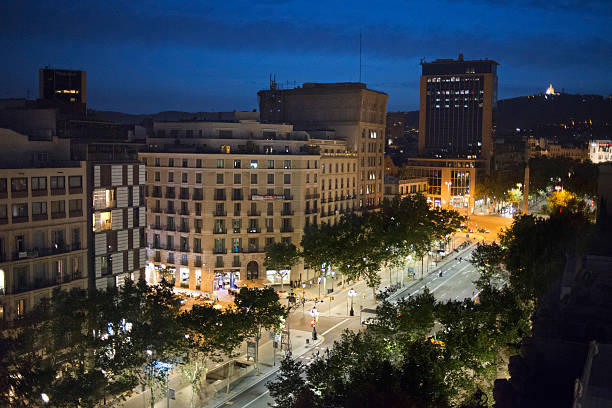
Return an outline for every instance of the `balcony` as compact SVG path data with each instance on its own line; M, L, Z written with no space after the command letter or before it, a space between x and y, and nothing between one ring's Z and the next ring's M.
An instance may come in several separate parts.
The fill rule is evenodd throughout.
M176 229L175 225L170 225L166 226L166 231L176 231Z
M63 244L57 244L48 248L34 248L29 250L19 251L12 252L13 260L17 260L35 258L55 255L69 252L78 250L82 249L80 244L69 245Z
M151 193L151 197L157 198L161 198L162 197L162 193L161 190L153 190Z
M223 217L227 216L227 213L224 211L215 211L214 216L223 216Z
M227 249L225 248L213 248L213 254L227 254Z
M160 243L155 243L151 244L150 248L153 249L162 249L162 245L161 247Z
M70 210L69 213L69 217L78 217L83 215L83 211L80 209L78 210Z
M232 194L232 200L235 201L240 201L244 199L243 195L241 194Z
M203 261L199 260L196 259L194 263L194 266L197 267L202 267L202 262ZM201 252L200 250L199 252Z
M262 249L261 249L257 246L250 246L247 252L250 253L261 253L266 252Z
M292 216L294 215L294 211L290 210L283 210L281 213L282 216Z
M248 228L247 232L250 233L259 233L261 232L260 228L256 227L252 227Z
M179 232L188 233L190 232L189 226L184 225L179 228Z
M63 188L51 188L51 195L64 195L66 194L66 190L64 186ZM13 197L15 197L14 192L12 196Z
M189 200L189 193L180 193L179 198L179 199L184 200Z
M35 197L44 196L48 195L48 191L45 187L45 189L32 189L31 192L32 197Z
M201 227L195 227L195 233L200 234L201 234Z
M0 225L8 224L8 217L3 217L1 218L0 219Z
M213 234L225 234L227 233L227 229L225 228L216 228L214 229L213 230Z
M291 195L284 195L283 200L293 200L293 196Z
M166 198L170 198L174 199L176 197L174 192L166 191L165 199Z
M267 227L266 231L268 232L266 233L272 233L274 232L274 228L272 227Z
M160 208L152 208L151 211L153 213L162 213L163 210Z
M160 225L152 225L148 228L155 230L161 230L162 228L162 226Z
M232 251L230 252L235 253L241 253L243 252L243 248L241 247L232 247Z
M308 194L310 195L306 195L305 198L307 200L314 199L318 199L320 196L320 194Z
M176 214L176 212L174 208L167 208L165 211L166 214Z
M259 211L249 211L248 214L248 216L252 217L256 217L261 216L261 212Z
M194 192L192 198L194 200L203 200L203 195L202 193L198 193Z
M273 214L274 216L273 211L267 211L267 216L273 216Z
M241 213L239 212L241 211L234 211L233 215L236 217L239 217Z
M161 262L161 255L157 254L154 257L154 262Z
M241 232L241 228L233 228L233 233L237 233L236 234Z
M180 215L184 215L186 216L190 215L190 211L187 209L181 209L180 211Z
M200 247L196 247L191 251L194 253L202 253L202 248Z
M290 233L294 232L293 228L291 227L281 227L281 233Z
M214 196L214 200L221 201L225 201L226 199L226 195L224 194L215 194Z
M177 248L172 245L166 245L165 249L169 251L175 251L176 249Z
M54 219L66 218L66 213L65 211L62 211L58 212L52 212L51 214L51 218Z

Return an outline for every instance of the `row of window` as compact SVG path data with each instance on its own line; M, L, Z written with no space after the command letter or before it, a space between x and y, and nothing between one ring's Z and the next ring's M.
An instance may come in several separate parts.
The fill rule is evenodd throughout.
M254 169L263 168L264 160L246 160L236 159L232 160L220 159L216 159L216 168L231 168L238 169L247 168ZM189 166L190 160L186 158L180 159L168 158L164 160L164 167L180 167L187 168L192 167L199 168L203 168L203 159L195 159L195 166ZM276 160L266 160L267 167L264 168L271 169L280 168L276 166ZM283 160L282 167L284 169L292 169L293 167L292 160ZM162 167L162 158L158 157L154 157L154 163L155 167ZM311 169L311 160L306 160L307 169ZM318 160L313 160L313 168L318 168ZM226 161L230 161L231 166L226 166Z
M216 184L225 184L225 173L216 173ZM233 176L233 184L242 184L242 173L235 173ZM266 180L267 184L275 184L275 173L270 173L266 175ZM258 184L259 177L257 173L250 173L250 184ZM174 172L168 172L167 177L167 183L175 183ZM291 184L291 174L283 174L283 184ZM202 184L202 173L195 173L195 184ZM188 173L181 173L181 183L188 183ZM160 172L154 172L154 182L161 182L161 176ZM310 183L310 174L306 174L306 183ZM317 182L317 174L314 174L314 182Z
M47 219L49 208L52 218L64 218L66 215L66 200L59 200L50 202L44 201L30 203L31 209L32 221L38 221ZM21 222L27 222L29 219L29 203L19 203L11 205L12 223ZM69 216L72 217L83 215L83 204L82 199L68 200ZM8 219L8 206L5 204L0 204L0 219Z
M31 192L47 191L47 181L49 181L49 187L53 190L64 190L65 188L66 176L52 176L48 177L45 176L41 177L30 177ZM28 177L14 177L10 179L11 193L28 192ZM69 188L82 188L82 176L68 176L68 184ZM8 193L8 182L7 178L0 178L0 193Z

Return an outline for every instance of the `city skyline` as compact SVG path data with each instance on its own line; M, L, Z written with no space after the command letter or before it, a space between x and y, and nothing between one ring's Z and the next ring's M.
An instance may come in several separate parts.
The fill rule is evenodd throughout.
M455 58L462 52L466 59L490 58L499 62L499 99L543 92L549 84L570 93L610 95L612 55L608 52L612 30L607 23L612 13L612 4L602 1L577 2L569 0L556 5L538 1L516 0L503 5L484 1L437 1L428 5L387 2L385 7L373 11L370 4L357 3L348 8L338 3L319 8L293 1L238 2L219 5L188 3L162 5L150 3L133 4L107 3L102 6L86 1L75 4L64 2L26 2L10 4L2 18L0 42L7 62L1 69L0 98L38 96L36 82L38 69L47 66L88 71L88 107L100 110L114 110L129 113L151 113L165 110L204 111L251 110L257 108L256 91L267 88L270 74L282 85L293 87L304 82L336 82L359 81L359 38L362 33L362 60L361 79L370 88L389 94L389 111L418 109L420 59Z

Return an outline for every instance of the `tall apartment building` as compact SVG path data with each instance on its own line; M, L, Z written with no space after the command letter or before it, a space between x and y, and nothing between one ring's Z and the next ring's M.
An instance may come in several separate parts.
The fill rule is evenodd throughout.
M144 196L145 166L136 162L128 163L123 161L118 163L98 162L89 162L90 171L88 181L91 193L88 207L90 211L93 228L89 231L93 249L93 256L89 259L91 274L90 287L100 290L122 285L125 279L138 280L144 273L146 259L145 238L146 213Z
M254 280L279 281L263 267L266 246L274 242L289 242L299 246L305 225L338 218L342 211L353 210L353 199L345 199L356 175L354 154L348 153L345 142L335 140L313 139L305 131L295 131L291 125L267 124L251 121L237 122L163 122L154 124L155 135L147 139L148 151L139 153L147 168L147 232L148 250L147 281L152 282L159 280L158 271L163 267L174 271L175 286L194 290L211 291L236 285L237 281ZM315 277L315 271L304 270L302 265L293 268L286 281L306 281ZM332 199L323 204L322 180L334 180L325 185L325 193ZM322 166L329 170L323 178Z
M27 136L5 129L0 129L0 158L1 162L0 177L0 320L9 320L24 314L44 297L49 297L54 289L88 288L88 246L87 233L89 224L86 209L87 196L86 183L86 163L79 161L70 161L69 141L30 141Z
M420 155L426 155L430 157L447 158L451 157L469 159L476 158L490 160L493 154L494 110L497 99L497 62L490 60L464 60L462 53L457 60L447 59L439 59L432 62L421 62L422 70L420 81L420 106L418 150Z
M346 141L348 150L357 153L357 179L356 188L359 207L372 208L378 206L383 198L383 178L384 142L387 94L369 89L362 83L305 83L300 87L292 89L278 89L273 81L269 90L258 91L261 123L286 123L294 125L300 130L313 131L329 129L335 132L335 138Z

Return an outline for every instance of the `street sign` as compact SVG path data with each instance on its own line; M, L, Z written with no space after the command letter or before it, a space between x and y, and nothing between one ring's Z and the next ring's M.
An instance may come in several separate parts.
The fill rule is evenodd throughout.
M278 348L278 344L280 344L276 341L274 341L273 344L273 348L276 349Z
M168 395L169 399L175 400L175 390L171 388L169 388L168 391Z

